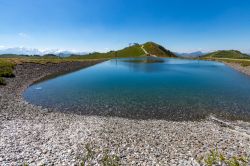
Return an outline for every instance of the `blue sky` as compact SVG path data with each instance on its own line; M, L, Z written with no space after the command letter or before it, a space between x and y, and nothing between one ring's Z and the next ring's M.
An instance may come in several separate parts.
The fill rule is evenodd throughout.
M158 43L173 51L184 52L188 52L198 50L208 51L222 49L238 49L246 52L250 52L250 0L0 0L0 47L11 47L22 46L31 48L50 49L72 49L82 51L102 51L122 48L133 42L142 43L148 41L153 41Z

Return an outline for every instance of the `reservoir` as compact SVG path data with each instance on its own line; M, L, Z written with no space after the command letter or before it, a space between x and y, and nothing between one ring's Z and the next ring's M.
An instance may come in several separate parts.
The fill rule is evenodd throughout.
M24 99L33 104L49 108L54 108L59 111L86 115L109 116L114 116L135 119L161 119L178 121L189 120L200 120L212 115L222 118L233 120L250 120L250 77L232 69L222 63L210 61L192 60L164 58L146 58L113 59L88 68L83 69L36 83L30 86L23 94Z

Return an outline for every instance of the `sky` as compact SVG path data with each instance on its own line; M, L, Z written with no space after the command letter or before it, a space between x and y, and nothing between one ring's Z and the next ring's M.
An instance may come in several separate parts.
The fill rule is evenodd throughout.
M207 51L227 49L237 49L246 52L250 52L250 0L0 0L0 48L17 47L22 47L44 49L56 49L86 51L104 51L120 49L129 45L129 43L143 43L149 41L154 41L173 51L178 52Z

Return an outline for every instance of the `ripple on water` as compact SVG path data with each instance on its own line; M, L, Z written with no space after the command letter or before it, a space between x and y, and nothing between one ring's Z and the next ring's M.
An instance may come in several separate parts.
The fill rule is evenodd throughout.
M140 59L126 59L112 60L69 74L58 77L35 84L28 88L23 94L26 100L32 103L46 107L59 108L57 110L88 115L115 116L140 119L156 119L179 120L199 120L211 114L224 118L250 120L250 79L220 63L216 62L189 60L156 58L158 59L138 58Z

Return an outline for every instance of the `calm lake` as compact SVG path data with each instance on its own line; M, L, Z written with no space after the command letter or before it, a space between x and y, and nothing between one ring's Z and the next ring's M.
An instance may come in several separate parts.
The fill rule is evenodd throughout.
M221 63L217 62L194 60L170 59L164 58L160 59L144 58L135 59L116 59L104 62L91 67L57 77L37 83L31 86L24 92L23 96L28 102L45 107L54 108L64 112L69 112L87 115L116 116L128 118L143 119L191 120L198 120L206 117L212 114L222 118L233 119L240 119L249 121L250 117L250 77L234 70Z

